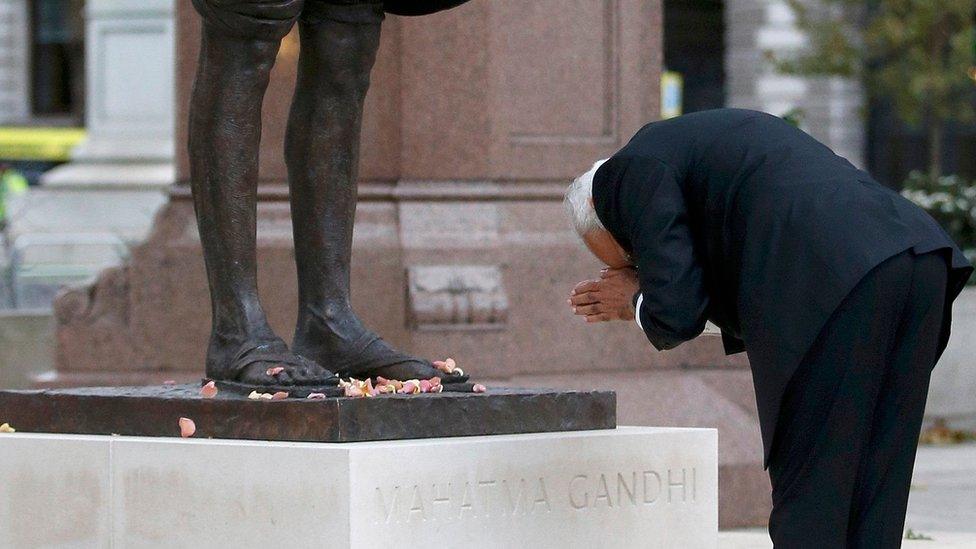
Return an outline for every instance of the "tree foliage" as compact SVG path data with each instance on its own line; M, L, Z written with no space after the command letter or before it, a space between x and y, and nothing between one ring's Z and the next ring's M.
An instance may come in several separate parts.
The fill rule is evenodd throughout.
M873 96L890 101L900 118L912 125L927 125L929 132L929 175L936 178L940 173L943 128L948 121L970 122L975 118L973 78L976 0L788 0L796 16L797 25L808 36L808 48L796 55L786 56L771 54L778 69L785 73L801 75L830 75L861 78Z

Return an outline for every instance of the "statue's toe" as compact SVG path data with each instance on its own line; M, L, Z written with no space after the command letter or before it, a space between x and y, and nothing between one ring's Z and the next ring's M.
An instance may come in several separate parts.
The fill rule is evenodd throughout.
M238 370L237 382L262 386L325 385L335 385L338 380L335 374L309 359L289 353L278 356L262 356L257 359L251 360Z
M424 360L411 358L388 365L375 368L367 372L370 378L382 377L387 379L404 381L411 379L430 379L436 377L441 379L442 384L461 383L467 381L468 376L463 374L448 374L437 369L429 362Z

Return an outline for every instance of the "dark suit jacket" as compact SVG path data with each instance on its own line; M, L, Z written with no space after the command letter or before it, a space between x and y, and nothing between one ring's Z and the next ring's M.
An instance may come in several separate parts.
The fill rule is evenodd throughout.
M639 318L649 340L657 349L669 349L700 334L707 318L722 328L727 353L747 351L751 364L767 460L783 391L796 368L835 309L859 281L878 263L910 248L919 254L942 249L950 263L949 303L958 295L972 268L942 229L922 210L882 185L805 133L777 117L754 111L721 108L646 125L595 174L593 192L597 215L615 238L631 253L637 267L642 297ZM947 340L951 307L947 307L941 349Z
M389 13L412 16L420 15L424 15L452 8L467 2L467 0L384 0L384 10Z

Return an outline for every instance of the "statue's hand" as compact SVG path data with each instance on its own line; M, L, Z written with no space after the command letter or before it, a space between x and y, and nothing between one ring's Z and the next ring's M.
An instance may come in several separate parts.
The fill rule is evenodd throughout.
M576 285L572 291L568 303L572 306L574 314L584 317L587 323L615 320L633 320L635 315L632 300L634 295L639 289L639 283L636 272L632 267L626 267L618 269L607 268L602 271L600 279L583 281Z

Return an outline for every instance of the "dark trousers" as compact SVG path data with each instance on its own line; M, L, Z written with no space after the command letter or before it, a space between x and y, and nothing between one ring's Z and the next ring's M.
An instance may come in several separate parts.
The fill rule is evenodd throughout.
M880 264L860 282L830 319L791 380L784 397L769 464L774 504L768 530L776 548L900 548L912 473L931 371L938 357L948 270L943 256L934 253L916 256L910 250Z

